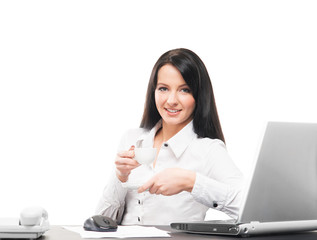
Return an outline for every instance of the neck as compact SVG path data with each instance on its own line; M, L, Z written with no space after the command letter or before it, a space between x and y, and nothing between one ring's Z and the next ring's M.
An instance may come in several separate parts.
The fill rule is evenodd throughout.
M190 121L187 122L182 124L174 125L166 124L163 120L162 124L162 128L161 131L163 143L167 141L175 135L187 125Z

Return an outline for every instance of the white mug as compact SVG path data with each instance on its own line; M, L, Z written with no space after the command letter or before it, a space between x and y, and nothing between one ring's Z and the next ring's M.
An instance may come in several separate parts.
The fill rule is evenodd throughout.
M153 163L156 157L157 151L157 149L155 148L136 148L134 149L135 155L134 159L141 164L145 164L149 165Z

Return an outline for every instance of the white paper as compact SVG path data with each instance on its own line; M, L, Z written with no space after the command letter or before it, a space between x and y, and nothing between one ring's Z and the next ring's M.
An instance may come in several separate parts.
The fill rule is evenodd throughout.
M167 231L161 230L154 227L136 226L118 226L118 228L116 232L103 232L85 231L82 226L74 227L63 226L66 229L80 234L82 238L127 238L148 237L170 237L170 236Z

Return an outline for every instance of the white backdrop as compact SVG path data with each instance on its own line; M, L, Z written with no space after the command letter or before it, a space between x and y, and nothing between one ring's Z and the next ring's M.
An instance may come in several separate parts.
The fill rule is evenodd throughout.
M51 224L81 224L88 217L92 215L112 167L119 139L124 131L138 126L141 119L147 84L154 63L162 53L173 48L184 47L195 51L205 63L211 77L228 150L237 165L247 177L265 124L267 120L317 122L317 97L315 84L317 77L317 1L296 0L230 1L193 0L125 1L120 0L106 1L56 1L18 1L6 0L0 2L0 217L17 216L22 208L31 205L41 205L47 209ZM213 218L218 214L210 213L208 217Z

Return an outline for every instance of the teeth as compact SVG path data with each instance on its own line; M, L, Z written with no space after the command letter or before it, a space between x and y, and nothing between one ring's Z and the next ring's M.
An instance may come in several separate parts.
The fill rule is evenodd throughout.
M176 110L168 109L166 110L172 113L175 113L181 110Z

